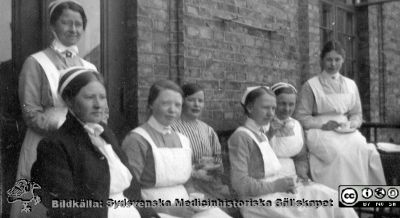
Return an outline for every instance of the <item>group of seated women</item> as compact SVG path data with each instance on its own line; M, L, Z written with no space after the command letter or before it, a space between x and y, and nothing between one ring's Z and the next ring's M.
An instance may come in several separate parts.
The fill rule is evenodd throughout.
M199 118L204 107L205 91L196 84L188 84L180 87L172 81L162 80L155 83L149 88L147 121L127 134L120 145L112 130L107 127L108 109L106 90L101 76L93 66L69 51L75 49L78 37L69 32L83 30L87 21L81 6L73 0L55 0L50 7L50 17L55 39L51 47L28 58L21 73L19 90L24 117L29 128L21 151L18 178L31 180L40 185L38 192L42 202L33 206L30 214L23 213L15 206L11 217L31 216L37 217L230 217L230 211L223 207L178 206L176 200L255 199L274 200L278 198L320 200L332 201L332 205L325 207L277 207L273 206L257 207L246 206L239 209L243 217L357 217L354 210L337 208L337 187L341 184L385 184L379 156L374 148L367 145L364 139L356 129L361 125L361 106L357 89L353 81L339 74L344 55L341 48L332 43L326 45L321 55L324 66L324 72L305 83L296 112L299 122L291 117L295 108L297 91L291 84L277 83L270 88L265 86L247 87L240 101L246 117L244 124L235 131L228 141L229 152L231 188L221 182L225 167L222 163L221 146L214 130ZM125 203L143 201L168 202L172 205L153 205L149 208ZM303 137L303 128L307 131ZM71 25L76 27L69 30Z

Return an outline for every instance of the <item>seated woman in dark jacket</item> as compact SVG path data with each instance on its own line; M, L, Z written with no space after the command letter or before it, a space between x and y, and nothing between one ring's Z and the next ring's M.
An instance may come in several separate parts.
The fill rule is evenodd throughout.
M121 206L112 205L110 200L126 202L140 199L140 189L137 181L126 166L127 158L119 147L117 139L109 128L102 123L107 105L106 92L100 75L92 70L75 67L67 70L60 80L59 94L66 103L69 110L66 121L54 135L53 137L42 140L39 144L37 152L37 160L34 164L31 172L33 181L37 182L41 187L39 195L47 209L50 217L143 217L159 217L151 208L136 208L132 205ZM64 207L71 203L73 207ZM80 204L72 204L76 202Z

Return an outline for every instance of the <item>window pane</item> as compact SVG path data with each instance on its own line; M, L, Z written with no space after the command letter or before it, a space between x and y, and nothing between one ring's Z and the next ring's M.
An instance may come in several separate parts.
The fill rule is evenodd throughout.
M1 18L0 27L0 63L4 62L11 59L11 11L12 13L11 6L11 1L9 0L5 0L7 1L1 1L0 14L0 20Z
M333 25L333 7L331 5L324 3L322 3L321 12L320 10L321 18L320 25L323 27L327 28L332 29Z
M352 58L354 55L354 38L349 36L346 36L345 42L346 54L347 57Z
M78 44L80 56L84 58L97 66L98 70L100 70L100 45L101 33L100 26L101 28L100 7L100 0L87 0L83 1L80 1L85 11L88 21L85 32Z
M346 26L346 33L353 35L354 34L353 31L353 14L351 13L347 13Z
M321 29L321 49L322 47L327 41L332 40L333 40L333 31L329 30L327 30Z
M346 16L346 12L343 10L339 9L337 10L337 14L336 23L337 23L336 27L338 32L344 33L346 28L345 24L347 23L345 22Z

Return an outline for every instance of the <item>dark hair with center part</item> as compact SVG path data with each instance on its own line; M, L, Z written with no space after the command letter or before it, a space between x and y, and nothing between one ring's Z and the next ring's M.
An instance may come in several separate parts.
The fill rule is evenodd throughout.
M320 58L323 59L326 55L328 53L332 51L336 51L339 55L341 55L344 60L345 58L345 51L343 47L340 43L341 42L335 41L328 41L323 47L322 51L321 52Z
M78 4L72 1L68 1L70 2L65 2L58 5L56 7L52 13L50 17L50 23L53 27L62 14L64 10L69 9L73 11L77 12L81 15L83 23L83 29L85 30L87 23L87 18L83 8Z

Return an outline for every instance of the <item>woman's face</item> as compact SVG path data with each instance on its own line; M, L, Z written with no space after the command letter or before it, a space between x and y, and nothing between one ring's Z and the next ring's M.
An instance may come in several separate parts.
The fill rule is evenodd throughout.
M173 121L175 119L180 116L182 107L182 97L180 93L173 90L167 89L160 91L159 95L158 96L150 107L151 111L152 109L152 114L157 121L161 124L165 126L169 126Z
M71 103L67 103L72 111L73 111L78 118L84 122L89 122L98 123L104 119L104 114L107 108L106 92L104 87L99 81L94 81L89 83L85 86L81 88L77 95L73 99Z
M184 98L183 106L183 110L182 113L188 117L191 118L195 119L199 118L204 107L204 93L203 91L199 91L197 92Z
M62 44L68 47L69 46L76 45L80 39L81 36L84 30L83 29L83 21L80 13L76 11L74 11L70 9L64 9L61 15L52 27L55 33Z
M265 93L265 94L256 98L255 102L247 107L247 109L249 113L249 117L253 119L257 124L261 126L266 125L271 121L275 114L276 105L276 101L275 97Z
M281 120L285 120L290 117L291 117L294 111L296 103L296 94L291 94L283 93L277 96L277 101L276 116Z
M323 68L327 73L332 74L333 74L337 72L341 69L343 62L344 61L342 56L340 54L333 50L325 54L324 58L322 60Z

